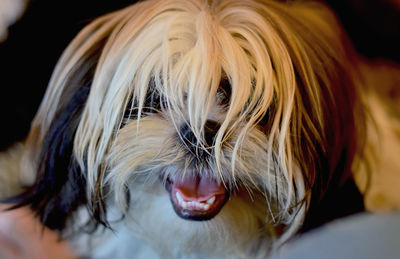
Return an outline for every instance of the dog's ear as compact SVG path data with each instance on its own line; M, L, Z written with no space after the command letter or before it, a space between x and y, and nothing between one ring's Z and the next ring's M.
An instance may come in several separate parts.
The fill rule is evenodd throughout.
M297 104L303 105L301 109L297 109L294 113L296 117L301 118L298 124L303 128L293 141L300 148L294 149L301 151L299 162L307 186L311 189L312 195L309 202L308 212L301 231L305 231L319 226L334 219L363 211L364 207L363 198L354 181L354 161L363 155L366 124L365 113L359 91L360 77L358 70L357 55L345 33L341 32L341 27L331 14L320 13L322 20L326 22L330 21L330 27L337 29L338 40L336 56L326 53L310 59L319 87L318 99L320 99L321 119L316 115L313 97L307 89L307 83L302 75L302 63L294 58L292 60L294 65L298 87L297 92ZM317 40L311 41L315 46L325 46ZM321 62L324 66L315 63L320 57L324 57ZM305 110L307 121L303 115ZM320 33L318 38L323 38ZM323 12L328 11L324 7ZM309 49L307 53L313 53ZM308 135L311 131L314 134ZM311 125L308 121L312 121Z
M36 165L36 179L33 185L26 188L26 190L21 194L7 201L16 204L14 207L30 206L32 210L39 218L42 223L51 229L58 230L63 230L67 224L67 220L78 207L87 203L86 194L86 179L85 172L82 172L73 155L73 146L76 130L79 124L82 113L87 100L97 64L106 41L106 37L91 46L79 60L68 72L64 79L63 86L61 90L59 101L56 106L56 111L50 123L46 129L35 130L35 125L33 124L31 134L28 138L28 145L34 146L31 152L40 152ZM41 134L32 133L36 131L43 131L41 140L38 136ZM44 102L54 101L53 100L44 98ZM32 143L41 143L34 145Z

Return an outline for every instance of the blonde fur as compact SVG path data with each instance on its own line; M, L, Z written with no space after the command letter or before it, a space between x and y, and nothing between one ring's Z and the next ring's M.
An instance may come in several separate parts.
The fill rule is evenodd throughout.
M340 153L347 141L329 140L328 131L340 128L339 118L327 118L330 111L333 117L347 99L352 109L346 112L356 122L351 130L358 133L356 140L351 133L347 138L352 141L347 162L351 164L354 157L367 165L362 149L364 133L364 119L357 78L356 68L353 74L351 51L347 51L340 27L332 14L324 5L314 2L244 1L148 0L101 17L90 24L74 39L61 58L55 70L40 108L33 122L23 155L21 171L23 175L31 175L39 163L39 152L46 135L64 104L64 96L74 90L69 82L93 51L94 46L104 44L96 65L89 95L78 124L73 144L73 155L86 177L88 202L93 210L98 209L105 212L107 206L124 215L127 223L115 224L115 229L122 231L128 226L137 237L149 245L151 250L166 257L235 256L239 258L265 257L269 250L293 236L302 226L310 204L312 189L320 173L334 174ZM194 224L176 217L163 186L167 178L176 179L194 171L206 174L233 191L233 196L214 220ZM188 125L199 141L197 148L206 150L212 157L196 166L179 141L182 137L179 130L182 125ZM208 120L216 121L220 126L211 148L203 141L205 124ZM225 78L231 85L231 95L227 107L221 104L220 81ZM320 154L332 157L330 172L320 172L317 161ZM145 106L149 91L161 104L159 108ZM259 126L265 116L270 116L266 125ZM130 190L130 201L126 196L126 189ZM111 251L119 250L117 245Z
M88 170L89 184L93 190L96 182L104 177L104 158L118 133L118 128L123 122L121 116L131 97L139 101L137 109L142 110L146 90L152 77L156 77L156 91L164 95L168 102L170 117L174 120L188 121L196 136L201 136L204 123L209 118L222 71L226 73L232 85L232 99L228 111L224 114L221 128L216 138L215 153L220 154L223 140L236 131L237 137L233 151L232 160L234 165L243 139L268 109L274 97L278 100L274 124L267 142L268 159L273 162L271 150L276 150L281 170L287 186L283 201L284 212L288 213L290 206L294 204L293 186L296 179L289 135L289 124L293 109L296 85L292 62L282 38L287 37L298 58L303 61L301 74L308 83L309 91L315 99L315 107L320 107L318 98L320 89L315 77L316 73L309 60L313 54L323 61L322 55L331 55L341 59L342 47L325 21L333 18L328 12L317 15L320 10L316 4L309 6L292 4L288 6L273 2L258 3L254 2L216 1L209 5L200 1L172 1L154 2L144 2L99 19L90 25L75 39L62 58L51 81L50 86L34 124L39 124L42 132L46 132L57 108L66 77L84 51L105 36L101 33L111 33L98 64L90 95L75 141L75 153L82 167ZM298 38L292 38L296 33L293 28L297 23L311 25L315 31L309 33L313 40L321 41L326 49L307 51ZM182 106L188 106L187 114L182 114ZM265 20L262 15L270 16L272 21ZM294 20L280 20L288 15ZM322 111L316 110L315 116L320 117ZM217 170L221 168L217 156ZM88 161L85 165L84 159L86 152ZM181 123L171 121L175 126ZM313 132L317 137L320 132ZM242 17L247 23L241 22ZM301 198L306 194L300 193ZM143 48L144 41L147 46Z

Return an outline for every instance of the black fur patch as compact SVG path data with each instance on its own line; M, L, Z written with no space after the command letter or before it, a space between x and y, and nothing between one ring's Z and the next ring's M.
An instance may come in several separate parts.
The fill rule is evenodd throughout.
M48 130L45 135L40 153L39 162L37 169L37 178L35 183L18 196L9 198L4 202L16 204L13 208L29 206L38 217L43 224L51 229L62 231L66 226L68 220L73 217L73 213L81 206L87 204L86 191L86 174L80 168L73 156L73 146L75 135L81 116L82 112L87 100L98 60L105 43L106 38L93 45L93 46L81 60L76 64L69 77L57 108L56 114ZM93 222L91 231L94 231L99 222Z
M51 229L62 230L65 226L68 217L81 205L86 204L86 180L75 161L72 158L73 141L81 113L89 92L89 87L85 86L78 89L75 95L67 106L57 117L53 122L45 138L40 156L40 162L38 168L38 178L34 185L20 195L9 200L11 202L16 202L18 207L29 205L33 211L37 214L41 222Z

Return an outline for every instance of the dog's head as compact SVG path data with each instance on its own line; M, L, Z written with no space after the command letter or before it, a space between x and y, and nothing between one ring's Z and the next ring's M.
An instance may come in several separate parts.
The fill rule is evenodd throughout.
M143 2L99 18L86 27L69 46L58 63L28 139L24 166L37 171L37 180L23 196L22 204L31 204L46 225L56 229L63 229L67 218L78 206L87 204L96 219L106 224L105 211L109 203L117 203L125 213L131 205L150 202L137 197L142 192L152 192L156 195L167 196L177 216L191 220L214 220L231 203L239 201L262 212L262 222L287 226L289 232L299 229L309 208L319 202L330 189L334 189L349 176L361 135L361 123L357 124L355 114L360 112L346 41L332 14L321 4L285 3L273 1L228 1L164 0Z

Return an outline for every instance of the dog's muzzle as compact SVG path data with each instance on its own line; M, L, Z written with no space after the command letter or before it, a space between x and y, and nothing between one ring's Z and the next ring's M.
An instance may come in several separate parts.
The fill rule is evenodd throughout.
M174 209L178 216L184 219L197 220L201 221L211 219L218 214L226 202L229 196L229 193L223 184L224 183L219 183L215 180L198 174L194 176L192 175L181 178L173 179L169 178L167 179L166 188L170 195L170 198Z

